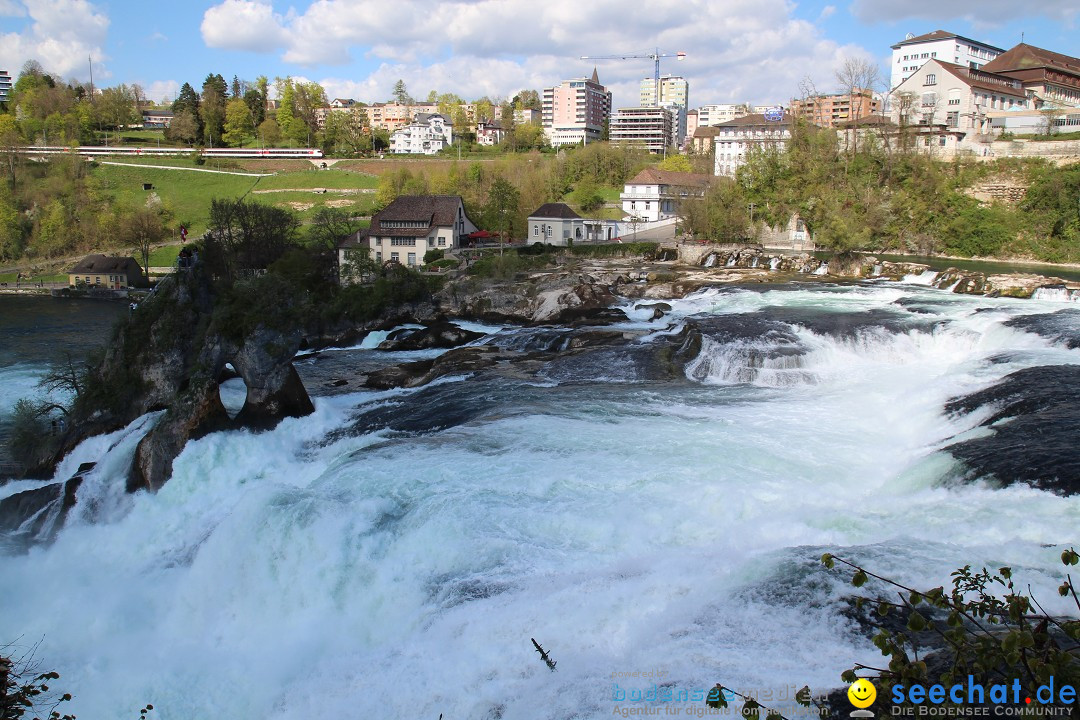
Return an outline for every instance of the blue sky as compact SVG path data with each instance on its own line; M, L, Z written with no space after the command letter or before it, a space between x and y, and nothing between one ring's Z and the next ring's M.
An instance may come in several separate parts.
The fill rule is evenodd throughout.
M0 67L15 73L30 58L66 78L87 79L92 56L95 84L139 83L154 99L171 98L185 80L198 88L209 72L251 80L259 75L300 77L321 82L331 97L351 97L368 102L387 100L396 79L404 79L411 94L419 98L433 90L458 93L467 99L508 97L524 87L537 89L591 73L594 63L577 59L586 55L685 51L686 61L662 60L661 71L684 75L690 83L690 106L727 102L786 103L807 76L819 92L835 90L834 70L849 56L877 60L887 78L890 47L909 33L920 34L941 28L1007 49L1020 41L1080 57L1080 4L1075 0L1041 0L1037 3L1008 0L855 0L848 2L789 2L785 0L650 0L633 10L625 0L423 0L299 0L292 3L262 0L152 2L129 0L0 0ZM639 80L653 73L650 59L595 62L617 105L635 104Z

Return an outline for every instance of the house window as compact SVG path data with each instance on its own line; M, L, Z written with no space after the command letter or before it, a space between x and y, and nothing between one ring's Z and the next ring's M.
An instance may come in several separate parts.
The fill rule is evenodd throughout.
M408 266L416 266L416 253L410 252L408 255Z
M382 261L382 253L380 252L376 252L375 257L377 263L381 263Z
M936 74L932 73L928 73L923 84L927 86L936 85Z
M950 127L958 127L959 112L948 112L947 115L947 125Z
M943 147L946 146L947 138L943 136L939 138L939 145Z
M391 253L391 258L390 258L392 262L399 262L399 252L395 251Z
M434 247L435 243L435 238L433 237L429 237L428 240L428 246L430 247Z
M438 241L438 245L441 246L445 246L446 244L446 238L440 237L439 237Z
M90 282L91 278L88 276L85 277L85 282L86 284L90 284Z
M539 235L539 226L534 224L533 229L533 235L534 237Z

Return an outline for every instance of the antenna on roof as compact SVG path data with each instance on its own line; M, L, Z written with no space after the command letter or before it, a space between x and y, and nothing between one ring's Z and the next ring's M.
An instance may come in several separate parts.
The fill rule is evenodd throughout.
M1024 38L1025 34L1023 30L1021 33L1021 43L1024 43Z

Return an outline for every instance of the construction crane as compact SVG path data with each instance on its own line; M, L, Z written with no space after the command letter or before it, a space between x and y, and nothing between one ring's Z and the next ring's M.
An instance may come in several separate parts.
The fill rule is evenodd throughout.
M645 54L612 55L600 56L580 56L580 59L589 60L617 60L640 59L648 58L654 60L654 102L658 107L660 103L660 93L659 89L660 73L660 59L666 57L676 57L678 62L686 58L686 52L668 53L661 53L657 47L653 53Z

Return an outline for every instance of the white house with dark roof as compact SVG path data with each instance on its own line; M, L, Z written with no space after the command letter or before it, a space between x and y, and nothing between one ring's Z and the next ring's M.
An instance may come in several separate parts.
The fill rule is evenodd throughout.
M349 236L338 245L339 279L343 282L349 282L348 269L357 257L370 257L378 263L396 262L413 268L424 265L424 255L431 250L449 251L461 246L463 237L477 230L477 226L466 216L461 196L434 195L430 196L400 196L372 217L370 226Z
M894 89L910 77L924 64L930 60L939 60L978 70L1006 51L1002 49L943 30L937 30L930 33L916 36L910 34L902 41L892 46L892 59L890 77L890 87Z
M699 174L668 171L663 171L653 168L646 168L624 184L624 191L620 196L623 211L627 217L636 218L641 222L655 222L678 216L679 202L690 197L701 197L712 180L712 176Z
M618 223L611 220L589 219L583 218L564 203L545 203L532 213L527 219L527 244L547 244L561 246L579 243L603 243L610 242L619 236Z
M107 256L102 254L91 254L79 261L68 273L70 286L116 289L122 289L139 284L142 277L142 270L134 257Z
M422 154L433 155L452 144L452 126L445 116L439 114L417 113L412 122L394 131L390 137L390 152L398 154Z

